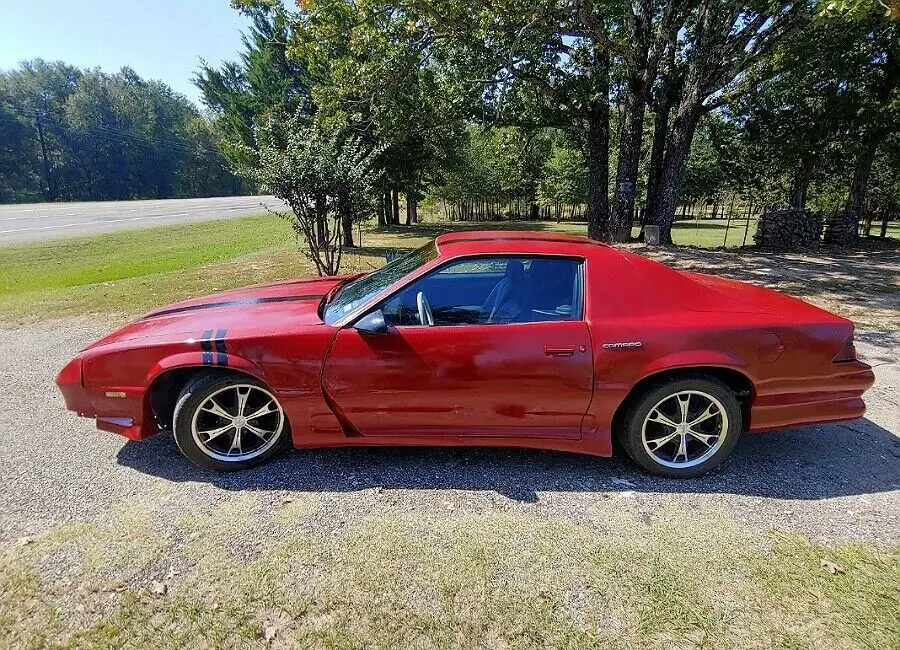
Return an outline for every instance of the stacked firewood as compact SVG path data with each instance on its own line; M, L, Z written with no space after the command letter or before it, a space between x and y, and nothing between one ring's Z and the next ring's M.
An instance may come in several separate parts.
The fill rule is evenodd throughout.
M831 246L837 246L841 247L852 246L857 240L860 218L859 214L847 210L843 210L830 214L826 224L825 239L825 243Z
M821 240L824 220L822 214L808 210L797 210L784 209L780 210L770 210L764 213L760 218L757 231L754 237L756 244L763 249L780 252L814 250L819 247Z

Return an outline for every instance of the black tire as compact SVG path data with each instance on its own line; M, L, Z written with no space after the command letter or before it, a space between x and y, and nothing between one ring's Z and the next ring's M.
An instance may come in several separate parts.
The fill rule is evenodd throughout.
M732 452L743 430L742 410L734 392L719 380L705 375L689 377L651 384L632 400L618 436L622 446L633 461L649 473L672 478L688 478L700 476L721 465ZM690 434L679 436L676 428L654 419L667 415L658 411L648 423L648 416L658 407L665 409L673 405L680 407L678 393L690 405L691 399L701 410L704 404L713 405L716 414L702 423L709 435L724 430L724 440L721 433L715 437L701 433L709 442ZM696 450L695 465L671 466L664 463L675 463L681 450L679 443L681 436L687 440L687 451ZM669 431L675 436L671 442L661 445L655 451L661 456L670 455L674 448L675 454L672 460L661 459L648 450L655 442L669 437ZM647 421L649 444L644 445L643 428ZM695 411L686 419L695 419L702 414ZM680 411L671 412L674 418Z
M200 374L187 383L178 397L173 416L173 430L176 443L183 455L198 466L222 472L238 471L261 464L275 455L283 448L290 437L288 421L279 402L264 384L248 376L213 372ZM271 427L274 433L268 441L247 432L248 439L261 446L255 455L248 451L247 457L236 456L230 460L215 457L211 454L226 454L226 450L216 448L220 441L203 444L194 436L193 427L195 415L199 423L201 418L212 418L224 427L229 422L206 410L198 411L211 397L221 395L223 399L233 393L236 401L239 391L245 391L260 405L269 396L277 409L251 420L262 426L260 420L266 417L267 427ZM236 410L236 403L231 410L224 404L223 409L233 417L232 410ZM226 439L230 432L224 432ZM228 444L225 439L220 444ZM232 443L235 436L231 433Z

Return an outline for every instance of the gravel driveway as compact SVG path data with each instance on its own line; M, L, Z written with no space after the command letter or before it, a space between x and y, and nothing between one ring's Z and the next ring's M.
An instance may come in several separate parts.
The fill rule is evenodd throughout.
M474 449L349 449L291 452L267 466L236 475L220 475L196 469L179 455L169 435L138 444L94 429L92 422L67 413L53 382L54 373L77 351L111 327L107 322L67 321L0 332L0 369L4 404L0 412L0 546L22 537L37 535L64 522L101 520L113 508L147 499L172 509L173 518L186 502L202 510L225 504L237 494L262 503L279 503L291 492L316 494L331 516L306 523L325 535L366 516L377 499L389 499L389 507L405 514L434 516L436 503L458 511L516 510L580 520L600 503L616 498L623 508L642 518L664 508L691 509L717 508L754 527L795 530L821 542L860 539L890 543L900 542L900 369L896 334L858 333L860 355L875 366L877 384L867 395L869 411L865 419L845 424L799 428L774 434L746 436L724 468L702 479L679 481L657 479L638 473L625 461L537 451Z

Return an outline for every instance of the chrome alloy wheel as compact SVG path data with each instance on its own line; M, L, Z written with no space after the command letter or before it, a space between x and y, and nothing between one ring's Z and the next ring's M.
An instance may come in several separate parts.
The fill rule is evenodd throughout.
M194 412L191 422L191 431L198 448L205 454L217 460L227 462L245 461L261 455L277 443L285 423L284 413L276 398L264 388L251 384L238 384L225 387L209 395Z
M675 393L664 398L651 408L642 425L641 438L644 450L658 464L672 468L685 468L699 465L715 454L725 441L729 426L728 416L722 403L710 394L701 391L689 390Z

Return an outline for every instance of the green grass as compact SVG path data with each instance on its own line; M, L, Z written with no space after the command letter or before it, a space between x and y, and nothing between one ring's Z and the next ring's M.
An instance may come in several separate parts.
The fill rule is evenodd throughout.
M133 508L103 524L68 526L0 554L0 644L4 647L266 647L262 629L271 626L281 647L365 648L649 648L897 648L900 638L896 607L900 593L900 548L857 544L820 546L794 534L750 532L719 511L687 512L664 509L641 521L614 500L600 506L603 526L525 511L449 513L438 503L413 515L381 508L326 535L307 534L295 523L271 519L255 496L242 494L214 510L190 513L163 532L137 519ZM298 495L303 518L327 516L327 507L314 495ZM154 596L150 585L167 573L168 593ZM832 574L820 568L824 558L841 564L844 573ZM163 516L158 506L147 505L144 521ZM269 531L251 544L242 541L262 526ZM63 567L63 583L57 571L44 576L42 566Z
M261 263L282 253L295 249L291 227L286 222L270 214L246 218L130 231L90 237L81 237L10 247L0 248L0 317L15 320L41 315L61 316L85 313L120 311L131 313L192 293L194 287L201 292L212 288L218 279L229 286L229 277L201 271L250 256L258 257ZM242 273L239 284L253 273Z
M80 237L0 249L0 287L4 294L71 287L191 268L265 249L282 248L290 244L291 230L288 223L273 216L257 216L244 219L215 221L196 224L152 228L88 237Z
M678 221L673 225L672 235L673 241L676 245L694 246L703 248L732 247L737 247L745 245L745 231L746 233L746 245L750 246L754 244L753 236L757 225L757 219L749 219L749 228L747 219L733 219L730 223L723 219L710 220Z

